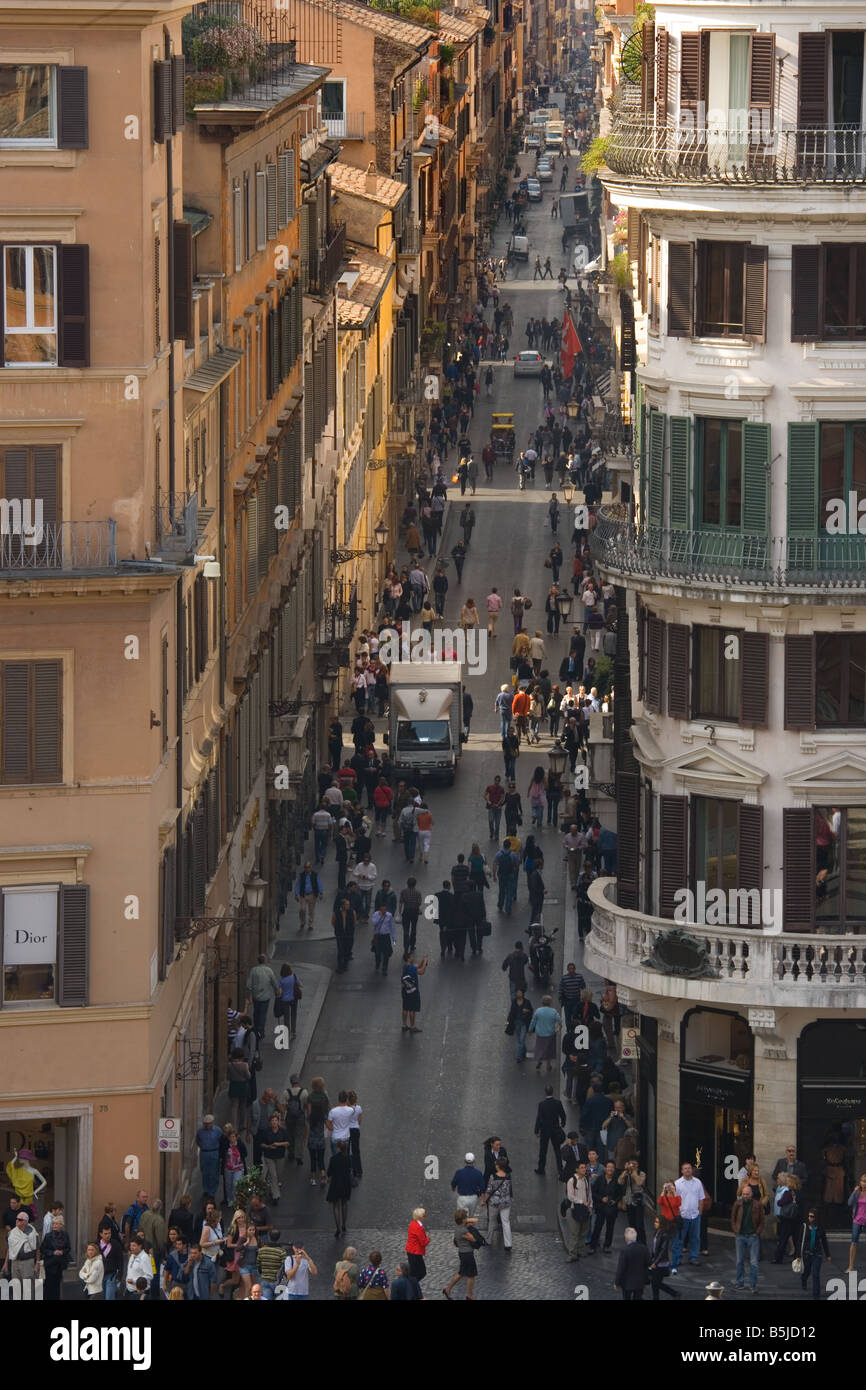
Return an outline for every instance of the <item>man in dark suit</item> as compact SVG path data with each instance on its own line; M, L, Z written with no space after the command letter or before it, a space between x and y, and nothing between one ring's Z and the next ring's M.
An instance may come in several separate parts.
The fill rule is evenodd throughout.
M568 1134L565 1142L560 1148L559 1155L561 1180L567 1182L577 1170L578 1164L587 1162L588 1152L586 1148L580 1141L577 1132L572 1130Z
M438 904L438 914L440 949L442 957L453 952L455 947L454 934L456 911L456 900L451 888L450 880L445 880L441 891L435 894Z
M621 1288L624 1301L642 1301L644 1288L649 1280L649 1267L652 1258L646 1246L637 1242L637 1231L629 1226L625 1231L625 1248L620 1252L614 1282L615 1287Z
M539 1139L539 1153L538 1164L535 1172L539 1175L545 1175L545 1166L548 1143L551 1147L557 1164L557 1171L559 1175L559 1148L564 1138L564 1126L566 1122L566 1115L560 1101L553 1096L553 1086L547 1084L545 1088L545 1098L538 1104L534 1133Z

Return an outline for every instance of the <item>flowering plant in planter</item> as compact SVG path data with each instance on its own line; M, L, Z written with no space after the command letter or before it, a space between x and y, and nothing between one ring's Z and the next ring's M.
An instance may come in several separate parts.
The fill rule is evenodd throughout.
M622 210L616 216L613 223L613 240L615 245L623 246L627 243L628 231L628 217L627 210Z

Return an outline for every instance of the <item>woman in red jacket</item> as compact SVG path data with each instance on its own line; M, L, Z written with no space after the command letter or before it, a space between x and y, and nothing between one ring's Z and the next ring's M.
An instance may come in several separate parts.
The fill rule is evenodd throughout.
M662 1192L657 1201L657 1210L659 1217L672 1223L672 1228L679 1228L680 1212L682 1198L676 1191L675 1184L671 1181L664 1183Z
M430 1238L423 1223L426 1216L426 1210L420 1207L414 1209L408 1229L406 1251L408 1258L410 1275L420 1281L426 1276L427 1271L424 1257Z

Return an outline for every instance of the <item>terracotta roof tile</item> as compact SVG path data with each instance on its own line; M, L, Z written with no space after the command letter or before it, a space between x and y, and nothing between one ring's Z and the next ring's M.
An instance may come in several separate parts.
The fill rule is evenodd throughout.
M390 208L395 207L407 191L406 185L395 180L376 174L376 192L367 191L367 176L365 171L338 161L330 165L330 174L333 191L365 198Z
M338 322L344 327L363 326L367 321L393 269L393 263L390 258L363 246L349 249L349 260L359 264L358 275L347 295L342 295L338 288L337 301Z
M380 34L413 47L421 47L429 40L436 37L435 32L421 25L394 15L351 0L333 0L335 14L346 22L354 23Z
M472 40L475 36L484 26L486 22L477 15L467 19L464 14L458 15L442 10L439 16L439 37L462 42Z

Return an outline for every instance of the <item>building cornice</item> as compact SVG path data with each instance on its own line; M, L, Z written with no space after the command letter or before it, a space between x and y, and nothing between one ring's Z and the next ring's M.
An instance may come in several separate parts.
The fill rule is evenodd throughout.
M191 0L46 0L45 4L37 0L29 0L28 4L11 6L0 11L0 31L7 28L21 28L142 29L157 23L170 23L173 19L179 21L189 13L192 7Z

